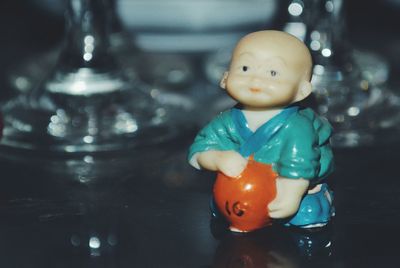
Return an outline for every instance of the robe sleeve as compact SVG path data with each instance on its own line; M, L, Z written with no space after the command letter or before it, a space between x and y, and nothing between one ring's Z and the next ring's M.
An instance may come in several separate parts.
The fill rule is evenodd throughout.
M295 178L293 179L301 178L309 180L317 178L320 170L320 163L321 151L318 142L319 139L311 121L307 118L302 116L296 116L296 120L292 120L284 127L285 134L283 135L282 148L277 162L274 167L279 176L287 178Z
M196 168L201 169L197 161L196 156L197 153L213 150L225 151L228 150L238 150L240 141L239 135L233 124L230 112L230 110L220 114L215 118L198 133L194 140L194 141L189 150L188 159L190 164Z
M322 117L317 117L317 120L314 121L314 128L318 134L318 143L320 150L320 168L318 176L319 179L325 178L333 172L334 168L334 160L332 150L330 143L330 138L332 134L332 127L326 119Z
M302 178L310 180L316 183L328 176L332 172L334 167L332 150L329 141L332 131L331 127L327 120L317 115L309 109L299 114L296 119L289 122L285 127L286 131L279 160L276 164L276 169L278 174L283 177L290 178Z

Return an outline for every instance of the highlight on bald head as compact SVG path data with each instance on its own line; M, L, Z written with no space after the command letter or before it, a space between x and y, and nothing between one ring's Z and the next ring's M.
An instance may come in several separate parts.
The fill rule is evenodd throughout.
M237 45L234 51L232 60L244 51L262 51L266 54L277 55L281 57L287 62L297 68L303 73L302 77L310 82L311 77L312 61L311 55L306 45L296 37L290 34L284 32L272 30L266 30L251 33L242 38Z

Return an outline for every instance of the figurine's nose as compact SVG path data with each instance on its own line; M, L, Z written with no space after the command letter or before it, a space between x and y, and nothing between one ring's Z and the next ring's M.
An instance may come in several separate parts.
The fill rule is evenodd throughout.
M253 76L251 80L251 87L254 88L259 88L261 87L263 83L261 79L257 76Z

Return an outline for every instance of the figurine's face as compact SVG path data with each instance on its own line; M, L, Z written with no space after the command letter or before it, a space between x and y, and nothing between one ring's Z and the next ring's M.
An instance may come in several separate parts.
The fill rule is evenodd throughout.
M233 54L232 60L229 71L221 82L221 86L227 90L230 96L245 106L253 108L264 108L283 107L308 96L311 91L311 85L308 80L308 74L306 70L309 64L301 64L309 59L309 54L303 55L294 49L298 45L304 45L295 39L295 44L287 44L288 40L281 40L279 35L270 37L267 30L267 34L246 37L240 41ZM284 38L288 38L285 33Z

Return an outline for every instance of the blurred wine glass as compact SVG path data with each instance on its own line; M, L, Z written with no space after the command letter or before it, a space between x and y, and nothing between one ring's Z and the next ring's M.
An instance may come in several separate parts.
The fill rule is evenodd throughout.
M346 23L343 15L344 1L340 0L311 0L307 1L293 0L297 7L306 13L305 20L307 34L304 38L314 57L314 65L312 82L317 103L317 110L329 119L335 130L332 142L334 146L347 147L376 144L395 140L397 135L395 130L400 120L400 98L387 88L387 84L390 69L387 60L374 52L357 50L346 38Z
M223 0L198 1L192 0L165 1L157 0L142 1L122 0L109 0L109 11L111 23L110 48L118 62L128 76L132 75L145 83L152 91L155 98L164 105L177 106L185 111L198 109L203 111L194 114L188 123L195 121L199 124L231 103L218 89L219 80L230 59L227 53L242 36L251 31L271 27L275 22L278 14L284 5L275 0L252 0L247 3L237 0L227 2ZM35 56L11 70L9 77L10 85L20 91L28 91L44 73L44 68L53 62L58 54L57 49ZM48 1L31 0L38 6L50 13L60 16L63 10L60 6L60 0ZM206 103L210 109L200 109Z
M66 16L66 36L55 66L41 83L7 102L3 107L4 119L4 137L2 141L2 147L39 151L50 151L72 153L128 150L133 147L158 143L176 136L181 130L178 126L182 117L175 107L160 104L157 98L158 94L150 89L138 79L133 69L126 70L120 67L117 57L110 48L110 31L112 20L112 1L108 0L95 1L91 0L68 0Z

